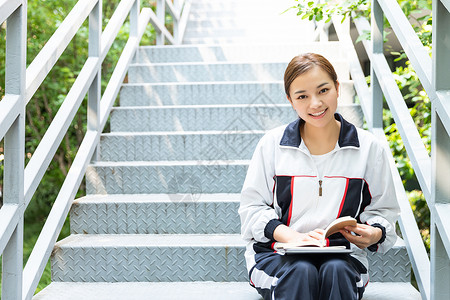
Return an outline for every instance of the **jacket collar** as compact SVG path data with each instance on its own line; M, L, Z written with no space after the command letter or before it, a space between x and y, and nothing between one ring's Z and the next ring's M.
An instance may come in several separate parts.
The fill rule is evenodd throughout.
M360 146L356 127L352 124L348 122L339 114L335 112L335 119L340 121L341 125L339 137L338 142L340 148L349 146L358 147ZM301 143L300 127L305 121L299 118L293 122L288 124L281 139L280 144L282 146L299 147Z

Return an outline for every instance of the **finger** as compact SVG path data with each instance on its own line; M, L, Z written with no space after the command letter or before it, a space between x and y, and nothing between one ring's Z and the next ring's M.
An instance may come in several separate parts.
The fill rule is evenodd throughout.
M323 229L318 228L313 231L323 235L325 232L325 230Z
M366 239L364 237L360 236L356 236L351 234L352 233L346 230L340 230L341 234L351 243L357 246L358 248L363 249L369 246Z
M366 235L365 232L366 234L365 228L363 228L356 226L347 226L343 228L346 228L344 229L350 232L353 232L358 235Z
M308 234L309 236L314 238L317 239L321 239L323 236L323 234L321 234L315 231L310 231Z
M351 232L350 232L347 230L340 230L340 232L344 237L345 238L349 241L352 242L354 242L355 238L354 240L355 236L352 235Z

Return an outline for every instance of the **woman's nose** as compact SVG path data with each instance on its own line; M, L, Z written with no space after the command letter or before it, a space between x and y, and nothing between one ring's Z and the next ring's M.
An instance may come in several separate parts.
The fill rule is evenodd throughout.
M320 107L322 106L322 102L320 98L321 97L313 96L311 99L311 104L310 104L312 108Z

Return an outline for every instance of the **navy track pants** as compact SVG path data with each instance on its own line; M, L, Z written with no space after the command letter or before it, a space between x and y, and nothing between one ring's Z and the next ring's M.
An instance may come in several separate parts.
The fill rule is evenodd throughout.
M367 272L363 266L353 258L346 254L324 254L317 255L313 254L301 255L282 255L272 252L267 252L255 254L256 264L250 271L250 284L256 288L259 293L266 300L272 299L273 300L309 300L321 300L330 299L337 300L341 299L346 300L361 299L364 291L364 286L360 273L365 273Z

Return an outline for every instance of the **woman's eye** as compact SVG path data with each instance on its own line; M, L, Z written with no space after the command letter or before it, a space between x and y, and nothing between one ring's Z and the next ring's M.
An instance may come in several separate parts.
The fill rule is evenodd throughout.
M322 91L321 89L319 93L321 94L326 92L330 89L327 88L323 88Z
M299 100L301 100L306 99L306 95L301 95L296 98Z

